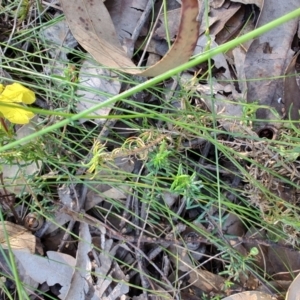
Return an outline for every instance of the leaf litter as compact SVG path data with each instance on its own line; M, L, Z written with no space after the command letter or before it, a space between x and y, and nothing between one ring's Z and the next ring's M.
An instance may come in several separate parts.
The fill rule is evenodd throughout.
M289 284L294 280L287 293L286 300L297 299L298 286L299 252L293 251L298 248L299 226L291 221L298 218L299 177L298 164L299 151L297 127L284 127L278 120L288 115L291 105L298 107L295 99L299 93L297 77L297 62L296 50L291 47L296 35L299 20L295 19L244 45L212 58L212 81L207 81L205 74L209 68L205 64L182 74L168 86L168 94L143 93L137 97L142 105L148 106L159 103L161 113L179 112L182 121L200 126L200 133L192 133L177 125L176 119L169 124L155 123L156 131L141 127L135 132L126 123L108 122L106 118L133 108L125 102L119 107L106 107L94 115L93 125L81 119L81 127L101 129L89 143L87 152L76 172L76 176L88 175L81 181L56 186L51 196L54 209L41 227L31 233L26 227L40 221L33 214L28 217L18 216L11 192L19 199L31 194L31 183L25 181L26 191L5 189L7 184L2 181L1 205L7 216L20 224L5 221L1 229L2 236L1 247L13 250L22 282L28 284L27 293L33 295L39 289L60 299L194 299L218 296L229 299L269 299L283 292L275 288L281 280ZM59 79L66 79L80 86L72 91L74 105L68 104L70 111L80 112L117 94L130 86L121 82L124 77L120 72L145 76L156 76L187 61L193 53L198 55L205 51L208 44L213 48L235 37L240 32L266 23L276 18L270 7L275 4L271 1L210 1L209 14L209 37L204 16L204 1L184 0L181 7L174 0L173 9L167 12L167 28L163 12L158 15L158 23L153 27L149 21L148 1L109 1L108 5L91 0L70 2L62 0L61 3L70 31L64 21L40 31L39 40L53 50L48 50L50 64L43 65L43 73ZM153 165L158 153L167 157L172 162L180 160L179 168L172 170L177 179L171 186L166 179L158 183L161 193L152 190L147 174L171 166ZM155 65L143 69L134 55L135 43L144 51L160 59ZM233 206L216 206L211 199L218 196L207 181L216 182L216 172L219 172L223 200ZM295 0L279 4L275 14L279 16L298 7ZM143 41L153 32L150 49L133 37L141 19L143 23L138 30ZM208 111L216 113L220 134L204 134L214 126ZM254 208L258 219L262 221L261 229L250 226L252 218L246 211ZM223 146L218 165L213 158L215 144L213 137ZM80 50L83 58L78 69L73 71L72 55ZM1 271L10 275L9 267L4 262L8 252L2 252ZM192 104L197 114L185 115L183 109ZM65 87L54 81L57 91L65 93ZM180 95L180 88L193 96L187 99ZM129 174L133 176L136 186L127 185ZM86 173L88 163L92 163L94 174ZM244 207L244 215L237 214L235 207ZM292 109L291 120L297 120L297 110ZM170 33L172 48L168 46L166 30ZM47 245L50 241L58 251L50 251ZM97 159L93 161L92 149L96 149ZM170 177L170 173L160 173L159 177ZM31 176L30 171L26 168L24 177ZM244 259L242 263L234 258L238 255ZM251 265L251 271L245 268L245 263ZM3 179L7 178L8 171L4 170ZM89 53L82 52L77 43ZM191 160L194 166L187 171ZM217 219L223 218L222 227ZM52 177L50 171L44 178ZM164 51L158 46L164 43ZM170 102L172 96L179 98ZM45 0L45 9L50 8ZM202 168L195 166L196 160ZM279 231L285 237L280 239ZM41 293L37 299L44 299Z

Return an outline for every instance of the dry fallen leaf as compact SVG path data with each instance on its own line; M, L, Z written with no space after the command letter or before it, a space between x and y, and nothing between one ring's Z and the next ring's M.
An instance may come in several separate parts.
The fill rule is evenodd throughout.
M106 100L110 97L118 94L121 87L121 83L116 74L109 70L104 68L89 60L85 60L82 64L79 74L79 78L80 86L76 92L79 98L76 107L78 113ZM106 106L94 112L95 115L108 116L112 107ZM107 120L104 118L97 118L92 121L98 124L102 124ZM85 119L80 119L80 123L86 121Z
M61 288L59 298L61 299L65 299L67 291L68 291L71 284L72 275L74 272L75 260L72 256L62 253L52 251L48 251L47 254L48 257L44 257L32 254L22 251L14 251L15 256L19 264L21 264L25 271L27 275L37 282L41 284L47 282L48 286L52 286L56 284L60 284Z
M289 116L291 120L299 120L300 115L299 117L300 101L299 103L300 95L300 90L296 80L296 74L295 65L300 52L298 52L293 58L288 67L285 73L284 88L284 103L286 114L289 119Z
M274 300L274 299L270 294L262 293L264 292L252 291L247 291L245 292L244 292L236 294L223 298L222 300Z
M210 4L209 2L210 7L215 8L221 8L223 5L225 1L226 0L210 0Z
M78 42L100 63L108 67L120 69L125 72L132 74L138 74L144 76L156 76L165 72L188 61L193 52L198 37L199 29L199 25L197 18L199 10L198 5L198 0L186 0L182 1L181 16L181 20L176 40L168 52L163 59L153 66L145 70L138 69L124 51L119 41L111 18L105 6L102 1L98 1L96 4L92 1L84 0L75 0L71 2L67 0L61 0L64 12L71 31Z
M221 7L217 9L211 9L209 16L210 22L209 21L210 27L210 35L213 37L217 35L224 27L228 30L227 22L240 10L241 5L238 3L231 3L229 7ZM207 24L206 26L205 18L203 18L201 25L201 35L205 31ZM211 22L214 22L214 25L212 26ZM230 28L231 32L232 28Z
M28 230L25 227L12 223L8 221L4 221L4 222L0 224L0 243L2 248L7 249L8 247L8 243L9 241L9 244L12 249L21 250L26 252L35 253L36 241L36 237ZM9 239L7 243L6 234L8 238Z
M109 299L113 300L116 299L120 299L119 297L124 295L129 292L129 286L124 280L126 275L122 274L121 278L115 278L115 274L114 270L118 267L117 261L113 269L112 266L114 257L119 247L118 244L113 247L113 240L106 240L104 248L100 253L99 258L100 266L95 268L95 272L94 273L97 278L97 281L95 287L95 294L92 300L101 299ZM118 279L119 283L110 291L108 288L114 280L112 279Z
M283 81L280 77L286 68L287 62L291 61L293 53L290 46L297 31L298 21L296 17L295 19L276 27L253 41L246 55L245 64L245 71L248 89L247 94L247 99L250 103L258 101L260 105L265 105L275 108L280 115L281 113L281 104L278 103L278 99L283 97ZM275 2L271 1L265 1L257 26L261 26L282 16L287 13L291 12L299 7L299 0L291 0L287 1L276 1L276 9L274 9ZM257 111L256 116L258 120L264 120L264 122L256 127L261 127L266 125L265 120L277 120L279 117L270 110L265 108L262 108ZM283 122L273 123L271 124L279 127Z
M12 164L2 164L2 168L3 176L5 187L9 192L19 195L25 192L31 193L31 191L28 185L26 178L30 177L34 179L34 175L38 173L40 170L42 163L41 161L23 161L17 158L19 157L15 153L16 158ZM35 123L39 118L35 117L27 124L23 125L17 130L16 135L16 139L20 140L21 139L35 132L36 132L36 127Z
M91 245L91 237L88 224L82 222L80 225L79 234L79 239L78 248L76 256L76 260L75 269L74 273L72 277L71 284L69 287L69 290L64 300L82 300L86 299L85 296L88 292L89 288L92 284L91 269L91 262L88 253L92 250Z
M246 5L253 4L257 6L261 9L262 9L264 2L264 0L231 0L231 2L236 2L246 4Z
M298 275L294 280L290 286L287 293L286 298L286 300L300 300L300 274L298 274Z
M117 187L112 186L112 187L106 184L96 184L98 183L93 184L91 183L88 188L87 197L86 201L85 202L85 210L88 210L92 208L105 200L110 199L118 200L119 201L122 199L126 199L126 196L129 191L129 189L128 185L124 184L125 185L120 185Z
M70 31L67 23L64 19L51 25L46 27L42 27L39 33L39 37L47 47L47 51L51 57L53 59L47 63L43 64L44 71L46 75L65 77L65 73L68 68L67 62L69 62L68 55L78 44L73 36ZM53 80L56 89L60 89L61 90L65 88L65 86L61 84L61 82Z
M106 7L109 12L117 34L120 41L123 47L127 40L131 40L133 34L136 26L147 5L148 0L111 0L106 2Z
M199 269L193 269L190 271L189 278L189 283L194 286L206 293L217 292L221 290L224 285L225 280L222 276L215 274L212 273L208 271Z

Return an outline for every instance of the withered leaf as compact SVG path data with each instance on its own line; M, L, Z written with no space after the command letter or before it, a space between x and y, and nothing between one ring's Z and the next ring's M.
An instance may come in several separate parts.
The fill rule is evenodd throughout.
M1 247L5 248L6 249L10 247L13 249L20 250L28 251L28 249L30 253L35 253L36 241L36 237L28 230L24 227L10 222L9 221L5 221L0 224L0 241Z
M197 20L199 9L198 4L198 0L183 0L181 10L181 20L176 40L164 58L156 64L145 70L136 67L123 49L119 41L112 21L108 11L102 1L84 0L75 0L71 1L65 0L61 0L62 7L71 31L81 46L95 58L100 63L107 67L120 69L127 73L145 76L156 76L165 72L188 61L193 52L199 33L199 24Z
M299 120L300 100L300 90L298 85L297 84L295 75L296 75L295 65L300 52L300 50L293 58L286 70L285 72L284 89L284 104L287 117L291 119L292 120Z

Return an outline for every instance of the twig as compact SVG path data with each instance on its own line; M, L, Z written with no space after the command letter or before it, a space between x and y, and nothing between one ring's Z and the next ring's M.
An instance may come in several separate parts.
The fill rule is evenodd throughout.
M22 4L23 4L23 1L20 1L17 8L15 12L13 28L12 29L9 37L6 43L4 50L2 51L2 55L4 56L8 48L14 34L17 26L18 15Z
M79 211L83 205L86 198L87 190L87 186L85 185L80 185L82 186L82 190L79 192L80 194L79 198L77 195L77 192L75 188L72 189L74 189L75 197L76 209ZM63 248L68 239L69 239L70 233L72 230L75 224L75 220L71 220L68 225L68 227L58 247L58 252L60 252Z
M7 190L6 189L3 178L3 174L1 171L0 176L0 180L4 194L2 195L1 191L0 194L0 203L5 204L8 206L14 216L15 220L17 224L22 224L22 220L19 216L14 207L15 202L15 198L14 194L9 194ZM5 200L2 201L2 196ZM11 196L12 200L10 198Z
M164 4L162 3L156 19L153 25L153 28L149 36L146 44L144 48L144 50L141 56L140 60L138 64L138 66L140 66L142 62L143 61L146 54L147 49L150 43L152 37L154 33L154 29L156 28L159 18L160 13L161 14L163 7Z
M171 234L167 235L166 238L159 238L148 236L141 237L137 236L122 235L119 231L113 229L107 225L103 223L97 219L89 215L84 212L77 212L72 210L65 206L60 207L60 211L69 215L75 220L80 222L84 222L92 226L99 228L101 232L107 232L107 235L111 238L119 240L131 244L129 245L135 244L139 241L144 243L167 244L185 245L187 243L204 243L204 244L220 246L217 242L221 242L221 239L211 240L200 236L194 237L189 237L181 240L177 239ZM273 241L253 238L246 238L234 236L230 236L224 235L229 243L234 247L235 243L258 244L269 247L274 247L285 248L294 251L299 251L291 245L283 245Z
M135 43L140 34L141 30L143 27L151 11L152 7L154 7L154 4L156 0L149 0L139 20L138 21L136 26L133 32L131 37L132 45L134 46ZM132 48L132 52L130 54L129 52L130 58L133 54L133 48L135 47L130 47ZM142 61L141 59L140 62Z

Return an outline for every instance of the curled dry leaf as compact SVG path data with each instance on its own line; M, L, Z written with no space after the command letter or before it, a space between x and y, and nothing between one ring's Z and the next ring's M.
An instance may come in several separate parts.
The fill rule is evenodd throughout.
M37 236L47 235L54 232L55 231L60 227L68 222L72 221L72 217L64 213L57 210L51 219L46 219L45 224L42 229L37 232ZM64 205L68 207L71 207L73 202L71 195L71 191L69 187L65 185L64 185L58 188L58 194L60 202Z
M146 70L138 69L124 51L119 41L111 18L105 6L102 1L95 2L91 0L75 0L71 2L67 0L61 0L64 12L71 31L76 39L81 45L86 50L100 63L108 67L120 69L125 72L132 74L136 74L144 76L157 76L188 61L193 52L199 33L199 24L197 20L199 9L198 0L186 0L182 1L181 16L180 24L176 40L164 58L156 64Z

